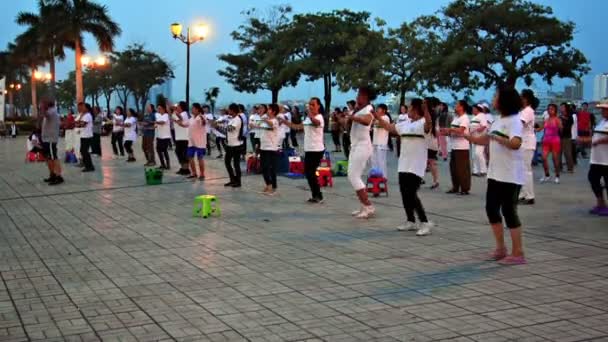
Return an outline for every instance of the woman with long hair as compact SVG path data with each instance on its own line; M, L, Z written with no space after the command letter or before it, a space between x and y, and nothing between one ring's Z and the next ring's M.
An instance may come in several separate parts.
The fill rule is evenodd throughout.
M543 124L537 129L543 131L542 150L542 155L544 172L544 176L540 180L541 184L550 180L550 175L548 158L550 153L552 156L555 173L554 183L559 184L560 182L560 169L559 158L561 151L560 131L563 127L561 120L557 115L558 109L556 104L552 103L548 105L547 110L548 115Z
M424 236L430 234L433 224L429 222L422 204L418 196L418 191L422 182L427 164L427 139L424 137L431 131L433 123L429 109L423 108L423 101L420 99L413 99L409 108L409 120L404 120L395 124L391 124L385 121L378 121L379 124L390 132L401 137L402 151L398 162L399 182L402 200L406 215L406 223L396 228L399 230L417 231L417 236ZM416 214L420 223L418 226L416 223ZM377 119L380 114L375 113Z
M311 192L312 197L308 199L308 203L317 204L323 203L324 199L316 176L316 171L319 166L325 150L324 139L324 122L322 105L320 99L316 97L312 97L309 102L307 116L301 124L295 124L284 119L279 119L279 123L289 125L290 129L304 130L304 149L305 153L304 160L304 170Z
M481 136L465 135L466 139L475 144L482 145L489 143L491 159L489 163L486 199L486 212L494 235L496 248L487 258L504 265L517 265L526 263L524 255L522 237L522 225L517 213L517 208L519 192L525 181L525 170L522 146L524 131L524 125L521 120L519 111L522 107L522 101L516 90L511 88L498 89L494 102L494 106L500 114L492 126L491 132ZM503 219L510 233L512 244L511 254L509 254L505 245Z

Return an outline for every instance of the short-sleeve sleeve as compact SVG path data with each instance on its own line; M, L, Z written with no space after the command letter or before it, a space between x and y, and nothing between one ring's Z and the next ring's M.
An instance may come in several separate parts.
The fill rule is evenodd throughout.
M509 137L510 139L516 137L522 138L523 136L523 125L522 121L518 120L512 120L512 122L511 126L509 130Z

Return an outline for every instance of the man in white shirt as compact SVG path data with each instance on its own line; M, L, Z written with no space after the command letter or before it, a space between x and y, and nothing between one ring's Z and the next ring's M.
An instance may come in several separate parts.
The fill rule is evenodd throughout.
M228 111L230 118L227 127L227 143L225 157L225 166L231 181L223 185L226 187L241 188L241 176L240 161L243 151L246 147L244 139L243 140L245 122L240 114L239 106L233 102L229 107Z
M449 128L441 129L442 134L449 136L449 142L451 147L450 158L450 170L452 181L452 188L447 193L453 194L468 195L471 187L471 170L469 150L470 150L470 143L462 136L469 133L469 129L470 121L467 115L469 108L468 103L464 100L458 100L455 109L455 116Z
M370 134L370 130L373 119L373 108L370 103L375 97L371 89L367 87L361 87L358 92L357 99L357 106L353 115L348 116L348 120L352 122L351 133L350 131L351 148L348 167L348 178L356 193L361 205L361 209L353 212L353 216L363 219L367 219L375 214L375 209L368 197L366 186L362 179L363 173L372 155L373 151Z
M179 114L173 114L173 119L175 130L175 153L180 164L180 169L177 174L186 176L190 175L189 162L187 156L188 143L189 139L188 134L189 118L187 105L185 101L180 101L177 106Z
M82 172L93 172L95 169L93 165L90 153L90 149L93 142L93 118L91 114L91 106L88 104L82 103L78 103L78 110L80 114L78 121L76 121L76 127L80 127L80 154L81 152L83 167Z

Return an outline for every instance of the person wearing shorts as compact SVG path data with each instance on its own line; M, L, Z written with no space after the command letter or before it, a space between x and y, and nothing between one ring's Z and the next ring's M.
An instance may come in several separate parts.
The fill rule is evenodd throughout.
M59 136L60 124L59 116L56 109L55 104L53 100L46 99L41 102L41 112L43 116L42 130L41 135L43 151L44 155L47 160L47 164L50 175L45 181L50 185L57 185L63 183L62 171L60 162L57 157L57 144Z
M548 157L550 153L552 155L555 172L555 183L559 185L560 170L559 157L561 153L561 147L560 130L563 128L561 120L557 115L558 108L556 104L548 104L548 116L543 125L540 129L544 130L542 145L542 152L543 164L545 175L540 180L541 183L549 181L550 177Z
M191 112L193 116L189 119L188 132L188 138L187 157L189 161L190 175L186 178L193 179L205 180L205 173L204 156L206 155L207 133L206 121L201 104L199 103L193 103ZM198 161L199 171L197 176L196 162L195 157Z

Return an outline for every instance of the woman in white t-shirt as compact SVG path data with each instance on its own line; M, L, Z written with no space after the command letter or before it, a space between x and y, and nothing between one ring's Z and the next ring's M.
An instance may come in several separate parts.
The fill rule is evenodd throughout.
M401 231L407 230L412 231L417 231L418 236L430 235L433 224L428 221L426 214L418 195L418 191L426 171L428 153L425 135L431 131L432 125L432 119L429 110L424 110L422 99L413 99L409 108L409 119L401 121L396 124L391 124L384 122L379 123L390 132L401 137L401 145L402 151L398 162L399 182L403 205L406 213L407 220L404 225L400 225L397 229ZM416 225L416 220L415 213L420 221L420 225Z
M307 116L301 124L296 124L288 121L284 118L279 118L279 123L287 125L292 129L300 130L304 130L304 149L305 153L304 162L305 175L311 191L312 196L307 203L323 203L323 197L316 175L316 171L319 166L325 150L324 141L324 124L323 111L320 99L316 97L312 97L309 102Z
M451 148L450 157L450 171L452 182L452 188L446 193L453 194L468 195L471 187L471 172L470 157L469 153L470 145L468 141L462 136L469 133L469 119L467 115L469 110L469 106L465 100L459 100L455 107L455 113L456 115L451 123L449 128L442 128L441 133L448 136Z
M469 134L464 137L472 143L482 145L489 143L491 157L488 172L488 181L486 197L486 212L495 237L496 249L490 254L489 259L504 265L517 265L526 263L523 250L521 223L517 213L518 196L525 179L525 171L522 141L524 133L524 127L519 114L522 104L521 99L516 89L499 89L494 100L494 106L501 115L493 124L491 132L480 136ZM512 242L512 250L509 256L504 240L503 217L506 225L509 229Z
M485 133L488 127L487 120L486 116L481 105L477 104L473 106L473 117L470 123L470 130L471 134L476 135L481 135ZM485 145L474 145L472 146L473 150L473 171L472 175L478 177L484 177L487 173L487 165L485 157Z
M588 175L588 179L597 202L595 207L590 210L591 215L608 216L608 207L603 193L605 188L608 183L608 103L601 103L596 106L601 109L601 119L594 129L592 137L579 136L579 141L586 144L591 143L590 167ZM603 187L602 184L602 178L603 180Z
M276 104L270 104L267 108L256 124L257 135L259 138L260 160L265 187L262 193L266 195L275 195L277 187L277 174L279 158L278 152L279 146L279 123L276 117L279 111L279 106ZM258 108L262 108L261 104ZM266 109L265 104L263 108Z
M427 166L431 173L432 177L432 184L429 189L435 189L439 187L439 171L437 163L439 150L439 143L437 136L439 131L438 120L438 114L432 109L437 106L433 104L439 100L435 98L427 98L423 101L423 105L422 107L425 119L427 116L431 118L431 125L429 131L425 133L425 137L427 149Z
M387 113L389 108L384 104L378 105L376 110L377 114L376 117L380 117L380 119L375 119L373 125L373 136L372 143L373 147L372 162L371 161L372 168L376 168L381 171L383 177L388 177L387 168L387 162L386 158L388 149L389 132L380 125L379 120L382 120L390 123L390 119Z
M353 212L352 215L358 218L366 219L374 215L375 209L368 197L366 186L362 179L363 174L368 162L372 155L373 151L370 133L371 124L374 118L373 111L373 106L369 103L375 99L375 95L369 87L361 87L358 92L356 102L357 104L353 115L349 115L347 118L352 124L350 135L351 145L348 168L348 178L358 197L361 207L360 209Z
M157 111L155 115L156 134L156 148L159 159L161 164L160 169L168 170L171 168L170 164L170 160L168 152L168 148L171 140L171 133L170 118L165 105L161 103L156 107Z
M137 139L137 120L135 111L132 109L127 110L127 117L122 124L124 131L124 150L126 150L128 157L127 162L135 162L136 160L134 156L133 147Z
M120 105L115 108L114 114L112 114L112 123L113 127L112 130L111 141L113 152L113 157L118 158L120 151L120 156L124 158L124 150L123 146L124 134L124 125L123 127L124 118L123 109Z

